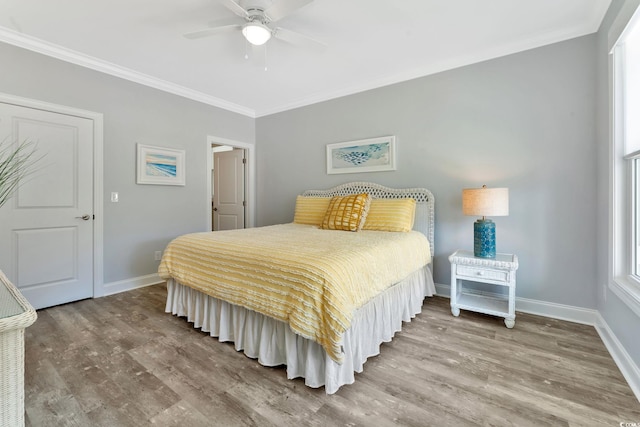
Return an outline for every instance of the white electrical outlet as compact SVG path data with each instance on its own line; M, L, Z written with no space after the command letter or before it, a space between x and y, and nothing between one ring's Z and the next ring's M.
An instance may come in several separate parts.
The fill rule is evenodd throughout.
M118 192L111 192L111 202L117 203L119 201L119 197Z
M155 259L156 261L160 261L162 257L162 251L155 251Z

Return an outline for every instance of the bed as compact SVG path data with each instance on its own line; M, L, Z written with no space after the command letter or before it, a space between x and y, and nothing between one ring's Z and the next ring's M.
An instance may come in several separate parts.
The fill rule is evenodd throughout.
M176 238L165 249L159 270L159 275L167 280L166 312L182 317L220 341L234 343L236 350L266 366L285 365L288 379L303 378L306 385L315 388L324 386L326 394L333 394L343 385L352 384L368 357L379 354L381 343L390 341L395 333L421 311L424 298L436 293L431 271L434 248L434 196L424 188L392 189L374 183L356 182L344 184L327 190L309 190L297 197L294 223L225 232L194 233ZM357 218L359 230L355 233L333 229L329 212L345 201L367 201L362 218ZM388 229L388 221L378 222L380 206L405 206L408 201L412 202L411 219L400 222L404 228ZM306 242L303 248L294 248L292 241ZM263 292L269 295L268 301L260 296ZM324 223L316 224L322 215Z

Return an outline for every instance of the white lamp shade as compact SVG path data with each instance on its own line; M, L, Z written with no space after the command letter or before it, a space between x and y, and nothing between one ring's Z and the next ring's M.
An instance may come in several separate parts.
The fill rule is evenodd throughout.
M270 39L272 34L270 29L263 24L258 22L252 22L247 24L243 27L242 32L248 42L254 45L261 45L265 43Z
M508 216L509 212L509 201L508 188L488 188L484 187L475 189L463 189L462 196L463 214L474 216Z

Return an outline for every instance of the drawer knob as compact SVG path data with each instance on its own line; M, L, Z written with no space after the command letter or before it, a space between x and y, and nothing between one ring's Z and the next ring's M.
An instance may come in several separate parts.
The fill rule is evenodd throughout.
M478 276L482 276L484 275L484 271L478 271L477 274Z

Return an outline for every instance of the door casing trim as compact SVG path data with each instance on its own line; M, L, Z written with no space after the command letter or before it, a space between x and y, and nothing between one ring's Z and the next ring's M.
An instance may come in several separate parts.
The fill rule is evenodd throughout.
M255 194L256 180L255 151L255 144L242 142L234 140L208 135L206 151L207 151L207 182L206 189L207 193L205 200L210 201L206 204L207 220L205 230L211 231L212 227L211 190L211 174L213 163L213 154L212 145L225 145L245 149L248 167L245 170L245 193L247 205L246 208L246 219L245 221L246 227L255 227L255 207L256 203Z

